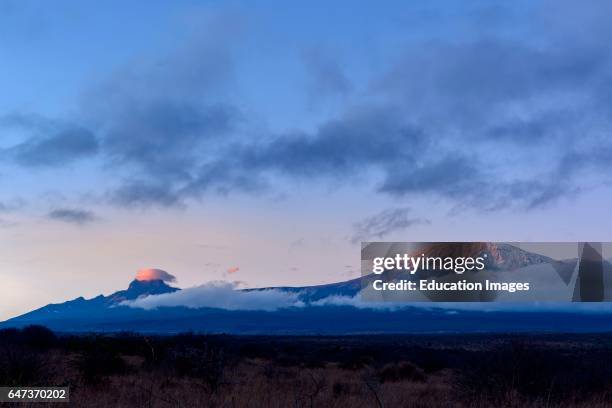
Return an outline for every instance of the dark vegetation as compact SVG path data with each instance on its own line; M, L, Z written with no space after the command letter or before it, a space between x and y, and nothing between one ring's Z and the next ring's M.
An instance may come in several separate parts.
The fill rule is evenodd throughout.
M0 386L70 386L72 406L187 407L279 407L464 406L489 407L612 406L612 334L534 335L438 335L396 336L387 335L332 337L194 335L157 336L128 333L75 335L55 334L43 327L33 326L18 330L0 330Z

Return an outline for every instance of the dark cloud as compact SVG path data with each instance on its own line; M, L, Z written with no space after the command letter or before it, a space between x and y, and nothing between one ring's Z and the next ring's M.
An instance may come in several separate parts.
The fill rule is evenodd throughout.
M558 171L561 176L565 177L577 174L588 177L589 173L592 174L592 171L608 171L612 166L612 143L608 144L604 141L600 146L593 146L581 151L576 149L565 153L560 161Z
M461 196L479 188L482 178L478 165L471 160L460 156L449 156L438 159L433 157L428 161L417 167L396 172L390 171L382 185L380 191L396 195L402 195L412 193L425 193L432 192L450 196Z
M175 192L173 187L170 183L154 182L146 180L134 181L126 182L109 194L110 202L125 207L145 207L154 206L167 207L180 206L184 205L182 196Z
M324 124L313 134L283 134L266 144L258 144L245 147L240 153L239 162L246 168L257 171L276 171L282 175L301 177L330 177L350 175L359 170L367 170L373 165L385 167L410 164L417 155L427 144L427 138L420 129L402 120L400 113L388 108L370 107L356 110L339 119L330 121Z
M95 135L87 128L70 123L63 122L32 114L22 114L14 113L0 117L0 127L13 129L25 136L25 140L3 151L3 155L26 167L53 167L66 165L76 160L96 155L99 150L99 144Z
M520 200L524 203L524 207L528 209L543 207L556 201L563 197L571 197L580 192L581 188L567 183L562 180L550 178L550 179L524 181L512 183L504 187L506 191L506 198L502 194L498 200L498 207L504 207L504 201L513 200Z
M218 139L229 131L239 116L236 110L229 106L216 105L208 106L198 106L166 100L143 101L140 106L126 107L124 111L109 119L108 129L103 140L105 152L115 164L129 166L141 171L148 176L153 176L158 179L189 179L190 172L207 153L204 145L211 140Z
M402 120L400 113L388 108L370 106L366 109L356 108L341 118L324 123L314 133L285 133L256 143L238 142L228 145L210 162L196 169L192 178L184 185L181 180L176 180L173 197L178 201L188 198L198 197L207 192L228 193L232 191L255 192L265 190L273 185L272 179L280 177L285 179L322 180L352 178L380 168L387 174L413 167L415 160L429 144L428 140L420 129Z
M400 208L388 209L372 216L368 217L361 221L354 224L354 233L351 239L353 243L369 240L373 238L380 239L393 232L403 230L415 225L428 224L431 222L425 219L412 217L410 216L412 211L409 207Z
M62 208L58 208L48 213L47 216L50 219L62 222L80 225L84 225L96 221L98 218L93 212L85 210L77 209Z
M196 35L174 52L151 61L137 61L117 71L105 81L86 92L82 105L84 127L61 127L43 118L19 116L5 118L5 125L21 126L34 134L10 152L22 165L59 165L100 152L110 172L116 175L117 187L107 195L112 203L123 206L181 206L208 193L257 192L273 187L276 180L323 182L340 180L354 182L377 177L376 191L398 198L425 195L445 198L457 208L497 209L514 206L526 209L541 207L578 192L587 173L592 186L609 179L608 165L612 160L612 74L612 48L607 40L612 31L606 17L611 6L597 2L579 6L575 2L543 3L513 12L509 6L472 10L465 15L452 13L453 24L445 26L428 25L376 64L381 67L366 84L350 84L340 59L318 49L302 54L313 96L344 95L344 109L307 130L256 132L247 111L256 107L245 108L236 99L232 46L236 28L222 18L204 35ZM96 129L96 136L86 129Z
M86 89L79 100L78 124L32 114L18 113L0 116L0 128L16 132L21 138L20 142L7 149L0 149L0 157L28 167L60 167L80 159L98 155L108 178L117 181L115 188L106 195L113 204L124 206L181 206L186 198L200 195L202 191L210 189L219 192L227 191L231 188L244 189L251 183L250 176L215 170L227 164L219 164L219 146L229 142L234 129L242 123L242 114L226 96L233 74L232 44L239 35L241 21L233 15L220 14L210 17L200 15L200 24L173 50L155 58L143 58L132 61ZM54 217L85 221L76 214L59 212Z
M230 149L222 153L212 162L200 166L194 170L194 175L189 181L176 191L177 198L200 198L204 193L211 192L224 195L234 191L256 193L261 191L268 187L267 183L263 178L261 172L262 169L254 168L248 163L246 163L247 157L240 154L249 154L250 149L240 152L240 148Z
M98 151L98 142L93 134L85 128L73 128L67 129L48 137L34 137L11 149L15 159L19 164L30 167L53 166L64 165L76 160L96 155Z
M596 145L598 159L590 161L602 167L611 157L602 147L602 134L612 131L607 104L598 104L606 84L612 84L612 78L606 74L612 54L608 45L596 39L589 43L589 37L563 42L559 33L570 34L580 26L566 27L559 23L543 33L540 23L548 17L537 9L527 13L528 21L520 34L501 35L493 30L475 30L472 36L456 40L450 35L411 42L385 73L368 87L375 104L368 101L350 105L346 112L321 124L316 131L284 133L252 143L242 141L233 145L200 170L188 187L175 190L180 195L196 196L212 189L225 191L251 189L255 185L266 186L270 176L294 179L321 180L355 178L365 174L379 174L378 192L398 197L428 195L446 198L458 208L475 208L491 210L514 206L526 209L541 207L578 192L577 170L594 165L572 164L572 152L578 146ZM322 83L329 80L327 87L342 92L344 80L336 63L315 53L307 63ZM540 33L540 40L536 45L525 33ZM603 142L612 145L609 136Z
M135 62L117 71L105 81L89 89L83 97L83 108L85 119L100 128L101 149L110 171L118 175L118 180L125 180L108 194L114 204L129 206L145 206L156 205L166 207L183 204L185 198L201 194L194 192L208 189L212 183L221 189L233 181L239 189L246 185L245 176L230 177L228 171L216 175L215 167L220 159L220 147L230 143L235 132L243 121L243 114L226 95L233 78L234 63L232 53L232 45L240 30L233 16L217 16L206 22L206 32L194 32L175 50L157 58Z

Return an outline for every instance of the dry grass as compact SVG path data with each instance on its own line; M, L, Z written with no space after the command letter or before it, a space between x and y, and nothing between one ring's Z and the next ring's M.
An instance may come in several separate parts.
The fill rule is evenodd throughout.
M569 407L611 407L611 395L596 395L587 399L571 398L564 401L551 402L544 399L532 399L522 396L516 391L509 391L502 400L493 404L487 394L468 400L463 399L454 392L455 373L448 371L429 376L425 382L404 381L379 383L367 369L355 371L341 369L332 366L314 369L289 368L272 374L264 361L250 362L239 364L231 374L231 382L224 384L213 394L199 381L188 378L163 378L154 374L133 374L111 378L105 385L78 387L72 395L71 400L76 406L99 407L248 407L256 408L273 407L340 407L353 408L388 407L465 407L488 408L492 406L514 408Z
M138 335L53 337L43 332L43 341L28 334L0 331L0 380L17 385L44 385L71 386L71 406L84 407L330 407L538 407L607 407L612 406L612 345L612 337L564 337L527 336L523 338L498 336L406 337L357 336L341 338L311 337L279 337L269 338L189 335L147 338Z
M376 374L367 369L354 371L341 369L332 365L322 368L303 369L298 367L284 368L274 367L269 361L243 361L228 374L229 380L213 392L202 382L189 378L163 378L154 373L128 375L113 377L104 385L79 387L72 395L71 400L78 406L107 407L125 406L140 407L273 407L377 407L407 407L454 406L448 373L432 376L427 381L417 382L406 380L381 383L376 379Z

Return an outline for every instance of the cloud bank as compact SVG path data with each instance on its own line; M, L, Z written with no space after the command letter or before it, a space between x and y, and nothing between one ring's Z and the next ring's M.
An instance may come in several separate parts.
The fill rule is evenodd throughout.
M405 229L415 225L424 224L430 224L429 220L409 216L412 210L409 208L405 207L403 208L388 209L367 218L354 224L354 234L350 240L354 243L369 240L373 238L380 239L393 232Z
M131 301L123 301L122 305L149 310L161 307L172 307L181 306L191 308L215 308L227 310L266 311L273 311L284 308L293 307L300 307L304 304L299 300L297 294L274 289L262 290L236 290L235 285L227 282L218 281L209 283L199 286L185 289L172 293L148 296Z
M401 32L407 36L391 55L380 53L379 68L355 82L347 74L366 70L357 62L372 59L369 53L343 62L338 55L315 49L290 62L302 66L309 89L289 91L305 93L309 99L329 100L330 94L343 96L328 114L316 116L308 125L290 129L260 127L257 106L247 106L242 101L236 74L254 68L235 54L246 29L235 16L219 15L205 20L206 32L196 32L179 46L145 60L131 61L83 91L78 115L71 122L18 113L3 118L0 126L20 127L28 137L1 153L23 167L57 167L96 156L114 176L115 185L104 195L111 204L129 207L180 206L211 193L258 192L280 187L279 179L315 183L375 179L371 190L401 200L423 195L446 200L458 209L471 208L490 211L508 207L535 208L612 181L609 176L612 159L611 80L612 48L606 40L612 32L606 17L612 10L607 2L540 2L527 7L523 4L458 8L450 25L441 10L429 10L426 26L417 25L416 32ZM344 52L351 55L359 51L345 46Z
M454 314L464 311L502 312L557 312L580 313L609 313L612 309L612 305L605 303L539 302L399 302L368 301L363 300L361 293L351 296L333 295L311 302L301 301L299 292L289 292L278 289L252 290L238 290L236 285L228 282L217 281L167 294L152 295L122 302L121 305L148 310L164 307L211 308L233 311L275 311L288 308L327 307L348 307L386 312L393 312L409 309L421 309L431 311L438 311L449 314Z
M91 223L97 220L99 218L92 212L87 210L66 208L61 208L50 211L47 215L48 218L52 220L79 225L83 225Z
M486 21L476 21L468 14L459 16L470 29L450 28L411 42L397 52L397 57L384 60L386 68L358 87L362 90L335 113L306 130L272 132L254 141L240 134L213 156L191 154L199 147L235 126L237 116L222 107L203 115L198 108L187 108L163 97L153 118L164 118L164 123L132 114L127 125L112 118L114 128L138 129L142 126L155 136L157 147L141 148L136 133L121 131L120 159L143 169L143 180L131 188L124 186L117 202L174 204L213 191L255 191L272 184L275 177L323 182L377 173L376 192L399 198L426 195L445 198L457 207L491 210L512 206L528 209L545 205L578 192L583 171L608 168L610 141L599 136L612 130L609 114L609 96L605 91L610 80L607 69L612 59L612 49L600 39L610 28L598 15L604 15L610 8L599 1L583 7L564 1L554 10L579 22L571 26L558 19L551 19L547 2L526 12L520 29L503 36ZM349 84L335 60L316 52L305 57L306 68L315 79L312 91L325 99L327 91L348 95ZM498 24L510 26L511 10L496 10ZM165 194L142 194L144 186L164 188ZM218 71L208 66L202 84L209 84ZM174 134L163 130L175 128L186 136L175 141ZM602 160L575 160L576 156L597 157L604 155ZM159 146L169 157L155 157ZM165 175L161 185L156 180L160 169ZM142 97L125 93L126 100ZM174 70L165 73L171 79L177 74ZM115 136L104 138L112 144Z

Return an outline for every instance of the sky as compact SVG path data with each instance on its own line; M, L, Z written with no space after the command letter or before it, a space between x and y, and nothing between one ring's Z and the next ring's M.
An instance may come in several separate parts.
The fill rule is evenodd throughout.
M612 131L612 52L609 2L537 1L388 1L383 4L351 1L292 3L277 1L138 1L124 2L1 0L0 13L0 319L80 296L91 297L125 288L140 268L159 268L176 275L179 288L218 280L238 281L246 287L327 283L358 276L360 241L612 241L611 197Z

